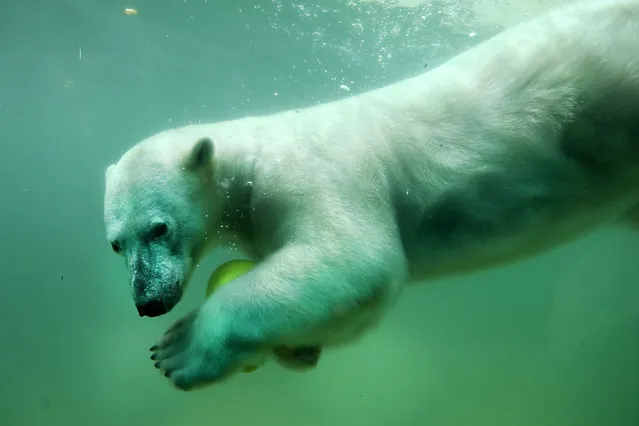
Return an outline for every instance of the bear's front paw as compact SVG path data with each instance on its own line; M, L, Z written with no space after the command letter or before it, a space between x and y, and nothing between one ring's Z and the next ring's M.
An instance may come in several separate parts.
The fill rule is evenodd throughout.
M163 371L164 375L171 380L176 387L183 390L190 390L197 387L222 380L239 368L247 354L242 353L236 349L232 349L228 343L228 331L220 317L212 315L205 310L199 309L176 322L169 328L159 342L150 348L155 367Z

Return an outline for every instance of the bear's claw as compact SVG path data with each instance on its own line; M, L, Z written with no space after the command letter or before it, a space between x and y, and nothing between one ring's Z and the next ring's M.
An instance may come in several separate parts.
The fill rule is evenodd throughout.
M154 363L154 367L162 372L178 389L189 390L202 385L219 381L226 377L243 355L231 349L225 344L223 323L218 320L210 321L211 318L202 318L203 312L198 310L179 320L168 329L157 344L153 345L150 349L152 353L150 357Z

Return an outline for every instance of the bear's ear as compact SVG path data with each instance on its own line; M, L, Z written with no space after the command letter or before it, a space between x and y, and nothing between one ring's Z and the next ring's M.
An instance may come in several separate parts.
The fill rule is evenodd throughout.
M214 150L214 145L212 139L205 137L198 140L193 147L184 162L184 167L194 171L202 168L211 166L213 160Z

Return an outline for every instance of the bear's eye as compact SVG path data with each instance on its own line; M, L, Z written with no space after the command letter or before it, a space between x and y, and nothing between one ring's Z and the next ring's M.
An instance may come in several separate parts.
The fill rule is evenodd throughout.
M151 234L154 239L160 238L164 236L168 233L168 226L167 224L162 222L157 224L153 226Z
M120 253L121 249L119 242L115 241L113 242L111 242L111 246L114 252L116 253Z

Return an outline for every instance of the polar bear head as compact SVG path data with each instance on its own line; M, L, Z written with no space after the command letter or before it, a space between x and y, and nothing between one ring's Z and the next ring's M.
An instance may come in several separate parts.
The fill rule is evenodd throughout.
M132 148L115 164L107 167L104 206L104 216L107 238L113 250L124 257L130 274L130 287L139 315L153 317L167 313L178 303L194 269L206 249L208 241L207 234L210 224L221 216L211 195L212 191L214 144L208 137L186 141L177 141L169 134L159 134L140 143Z

